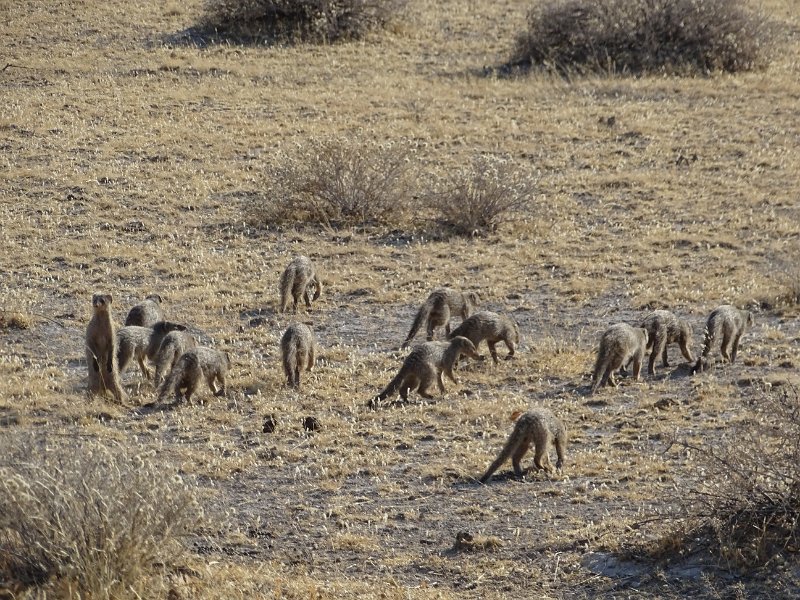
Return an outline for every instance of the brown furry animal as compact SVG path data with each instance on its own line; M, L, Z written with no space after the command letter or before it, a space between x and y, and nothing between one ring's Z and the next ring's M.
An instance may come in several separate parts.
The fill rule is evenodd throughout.
M286 312L291 298L294 312L297 312L298 301L302 298L308 310L310 310L312 300L316 301L320 296L322 289L322 284L310 259L302 254L293 258L282 274L279 287L280 297L280 312ZM309 293L312 287L314 288L313 298Z
M534 444L534 465L537 469L552 470L552 466L548 454L548 450L552 443L555 447L558 458L556 468L560 470L563 464L567 439L566 429L561 421L550 411L544 408L535 408L523 414L519 417L509 438L498 457L490 466L480 479L480 483L486 483L494 473L510 456L516 477L524 475L519 463L531 445Z
M636 328L623 323L618 323L609 327L602 335L593 374L593 381L590 392L594 394L599 387L608 383L618 386L613 374L632 360L633 364L633 375L636 380L640 381L640 369L649 339L648 331L643 328Z
M426 324L427 341L432 341L434 336L434 328L444 326L446 336L450 336L450 319L452 314L460 316L465 320L471 314L480 301L480 295L476 292L463 292L446 287L434 290L419 309L413 322L408 335L401 347L406 349L424 323Z
M196 347L196 339L187 331L171 331L164 338L156 353L155 362L156 366L154 380L154 384L157 388L168 375L183 353Z
M415 390L424 398L429 399L433 397L427 390L435 381L442 395L445 391L442 373L449 377L454 383L458 383L453 370L462 354L475 359L481 359L472 342L466 338L458 336L447 342L425 342L415 347L404 361L398 373L383 391L367 403L369 407L374 408L382 401L389 397L399 393L403 401L407 401L409 391Z
M285 331L280 342L283 366L290 387L300 388L301 382L300 374L303 370L311 371L315 364L316 356L316 343L311 329L303 323L293 323Z
M116 341L115 329L111 315L111 305L113 300L111 295L94 294L92 298L93 315L86 329L85 343L86 355L89 372L88 388L91 394L103 394L107 391L111 392L116 400L120 402L127 399L127 395L123 390L120 382L117 362Z
M165 319L160 305L163 300L159 294L148 295L144 301L132 307L127 316L125 322L125 326L132 326L151 327L156 323Z
M169 395L174 394L175 402L179 402L181 397L181 391L185 390L184 397L188 403L201 380L205 379L214 396L225 396L225 377L231 365L228 353L216 349L205 347L197 347L182 354L159 390L159 402L164 402ZM219 381L220 389L216 388L215 381Z
M678 343L682 354L687 361L692 362L694 359L689 348L692 343L692 331L690 325L685 321L675 316L672 312L665 310L655 310L647 315L641 322L641 327L647 330L649 338L649 347L652 347L648 365L648 371L650 375L655 375L655 362L658 357L662 356L662 364L665 368L669 366L667 354L668 345L672 343Z
M735 362L741 337L754 323L754 318L751 312L738 309L731 305L723 305L718 307L709 315L705 329L704 344L702 353L692 371L693 374L703 371L709 366L708 356L718 336L722 331L722 339L720 349L723 359L731 363Z
M150 379L150 372L145 363L145 357L150 361L154 360L163 340L168 333L174 331L184 331L186 326L166 321L159 321L152 327L126 326L117 330L117 356L119 372L123 374L131 360L135 357L145 378Z
M512 317L488 311L479 311L466 318L457 328L450 333L448 337L462 336L472 341L476 349L482 341L486 340L490 352L495 364L499 362L495 346L498 342L503 341L509 350L507 360L515 355L515 345L519 344L519 329L517 323Z

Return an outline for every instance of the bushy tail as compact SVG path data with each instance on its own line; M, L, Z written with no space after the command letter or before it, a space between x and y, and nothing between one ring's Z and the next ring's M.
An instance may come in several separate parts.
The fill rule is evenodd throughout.
M320 297L322 290L322 282L320 278L316 274L311 282L315 285L315 291L313 295L313 300L316 301Z
M425 302L419 309L411 327L410 331L402 345L401 348L405 349L415 337L422 326L428 319L432 308L431 303Z
M601 346L595 364L593 374L592 384L590 393L594 394L599 387L608 368L610 361L609 353L604 351L602 344Z
M169 397L174 395L179 380L183 369L177 365L172 370L169 375L164 381L160 387L158 393L158 402L161 403L165 402Z
M490 466L480 479L480 483L486 483L489 479L503 463L507 461L517 449L524 436L520 435L520 428L525 426L518 420L512 433L500 453L498 457Z
M378 404L384 400L397 394L403 381L404 377L403 370L401 370L390 382L383 391L369 400L367 404L369 408L376 408Z
M695 374L704 370L707 366L707 357L710 352L715 340L719 334L719 330L721 326L721 319L714 319L707 323L704 332L704 338L703 349L695 365L692 370L692 374Z
M166 376L168 369L170 371L179 357L179 350L171 344L167 344L166 346L162 346L158 353L154 379L154 385L159 386Z
M279 292L280 290L280 312L286 312L291 298L291 293L294 282L294 271L288 267L282 274L280 281Z
M295 386L299 383L296 378L298 368L297 357L297 346L294 340L290 340L290 343L283 349L282 356L284 370L287 378L290 385Z

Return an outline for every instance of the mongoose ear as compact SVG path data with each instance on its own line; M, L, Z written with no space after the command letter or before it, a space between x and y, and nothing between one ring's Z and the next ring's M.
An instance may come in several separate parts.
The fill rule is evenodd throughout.
M184 331L188 328L184 325L180 324L174 324L175 326L175 330L178 331Z
M161 296L157 294L152 294L154 295L149 296L150 299L160 304L163 300Z
M113 298L111 294L108 294L104 296L103 297L108 304L110 304L113 302Z
M510 417L510 421L514 422L515 421L516 421L523 412L524 411L519 410L515 410L511 413Z

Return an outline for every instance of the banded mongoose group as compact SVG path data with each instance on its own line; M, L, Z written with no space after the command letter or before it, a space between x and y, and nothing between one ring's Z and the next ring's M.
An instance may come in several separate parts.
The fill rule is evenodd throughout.
M95 294L92 298L93 314L86 331L86 353L89 372L88 387L91 394L111 393L119 403L127 399L119 377L135 358L145 379L152 377L146 361L155 363L154 381L159 402L190 400L203 380L215 396L226 395L226 375L232 364L227 351L200 346L184 325L164 320L161 295L152 295L129 310L124 326L117 330L111 314L112 295ZM412 390L425 399L434 398L430 390L434 383L442 396L445 394L444 375L458 385L455 373L461 357L483 360L477 349L485 340L494 363L499 363L496 345L502 341L508 349L506 359L514 358L520 341L519 326L512 316L478 309L480 294L446 287L434 289L418 310L401 348L407 348L424 324L427 340L412 348L392 380L366 403L372 410L399 396L404 403ZM668 310L654 310L636 324L614 323L604 331L599 341L589 394L594 394L604 385L618 386L616 375L632 365L632 379L640 381L643 361L649 349L648 374L654 377L658 359L663 367L669 366L667 352L669 344L677 344L686 362L693 363L691 325ZM531 446L534 450L533 469L553 471L548 449L554 447L557 457L555 469L563 469L568 433L562 421L547 408L537 407L519 415L505 446L478 481L485 484L510 457L515 477L525 475L520 462ZM712 349L721 335L720 354L729 363L735 362L741 337L754 322L752 313L727 304L714 309L707 319L702 352L692 368L693 374L709 368ZM290 304L295 315L301 302L309 312L322 293L322 282L310 258L300 255L293 258L280 277L278 312L286 313ZM302 373L312 371L320 351L312 329L305 323L291 322L280 339L281 360L288 387L300 390ZM444 341L433 341L436 328L444 328ZM450 316L461 316L461 324L451 330Z

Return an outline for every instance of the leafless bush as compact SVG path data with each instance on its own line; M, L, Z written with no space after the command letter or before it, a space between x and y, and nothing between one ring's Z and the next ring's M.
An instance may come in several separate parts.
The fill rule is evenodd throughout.
M262 224L298 222L321 224L332 227L378 224L400 224L408 217L412 206L413 195L408 148L401 144L391 145L345 139L339 139L318 143L312 142L290 156L282 156L278 165L268 170L269 194L251 201L252 221Z
M156 463L149 457L91 443L69 442L70 448L57 448L46 440L21 435L11 437L4 435L3 461L0 465L0 579L26 585L48 585L56 581L67 582L71 597L96 598L139 598L143 595L151 596L156 583L152 572L154 563L170 564L181 551L179 538L198 513L192 497L180 482L166 473L165 465Z
M528 14L528 30L518 37L516 47L510 64L523 67L540 66L564 73L589 71L610 72L652 72L705 73L718 70L733 72L752 69L762 63L772 36L766 19L747 9L742 0L550 0L536 5Z
M437 185L437 189L429 195L429 203L444 225L453 229L457 234L468 235L477 235L495 231L499 225L512 219L528 208L534 193L535 175L517 168L505 162L481 158L475 160L471 165L452 173Z
M206 4L206 16L202 27L214 30L219 35L247 42L269 42L277 40L296 41L307 41L324 43L362 38L368 31L384 27L404 6L407 0L208 0Z
M698 452L700 468L684 509L692 526L682 528L691 533L684 538L691 545L701 544L711 547L730 567L745 568L765 565L784 552L796 552L800 547L800 397L796 388L786 385L775 391L765 392L759 402L752 407L754 417L746 423L736 425L725 443L716 448L685 446Z

